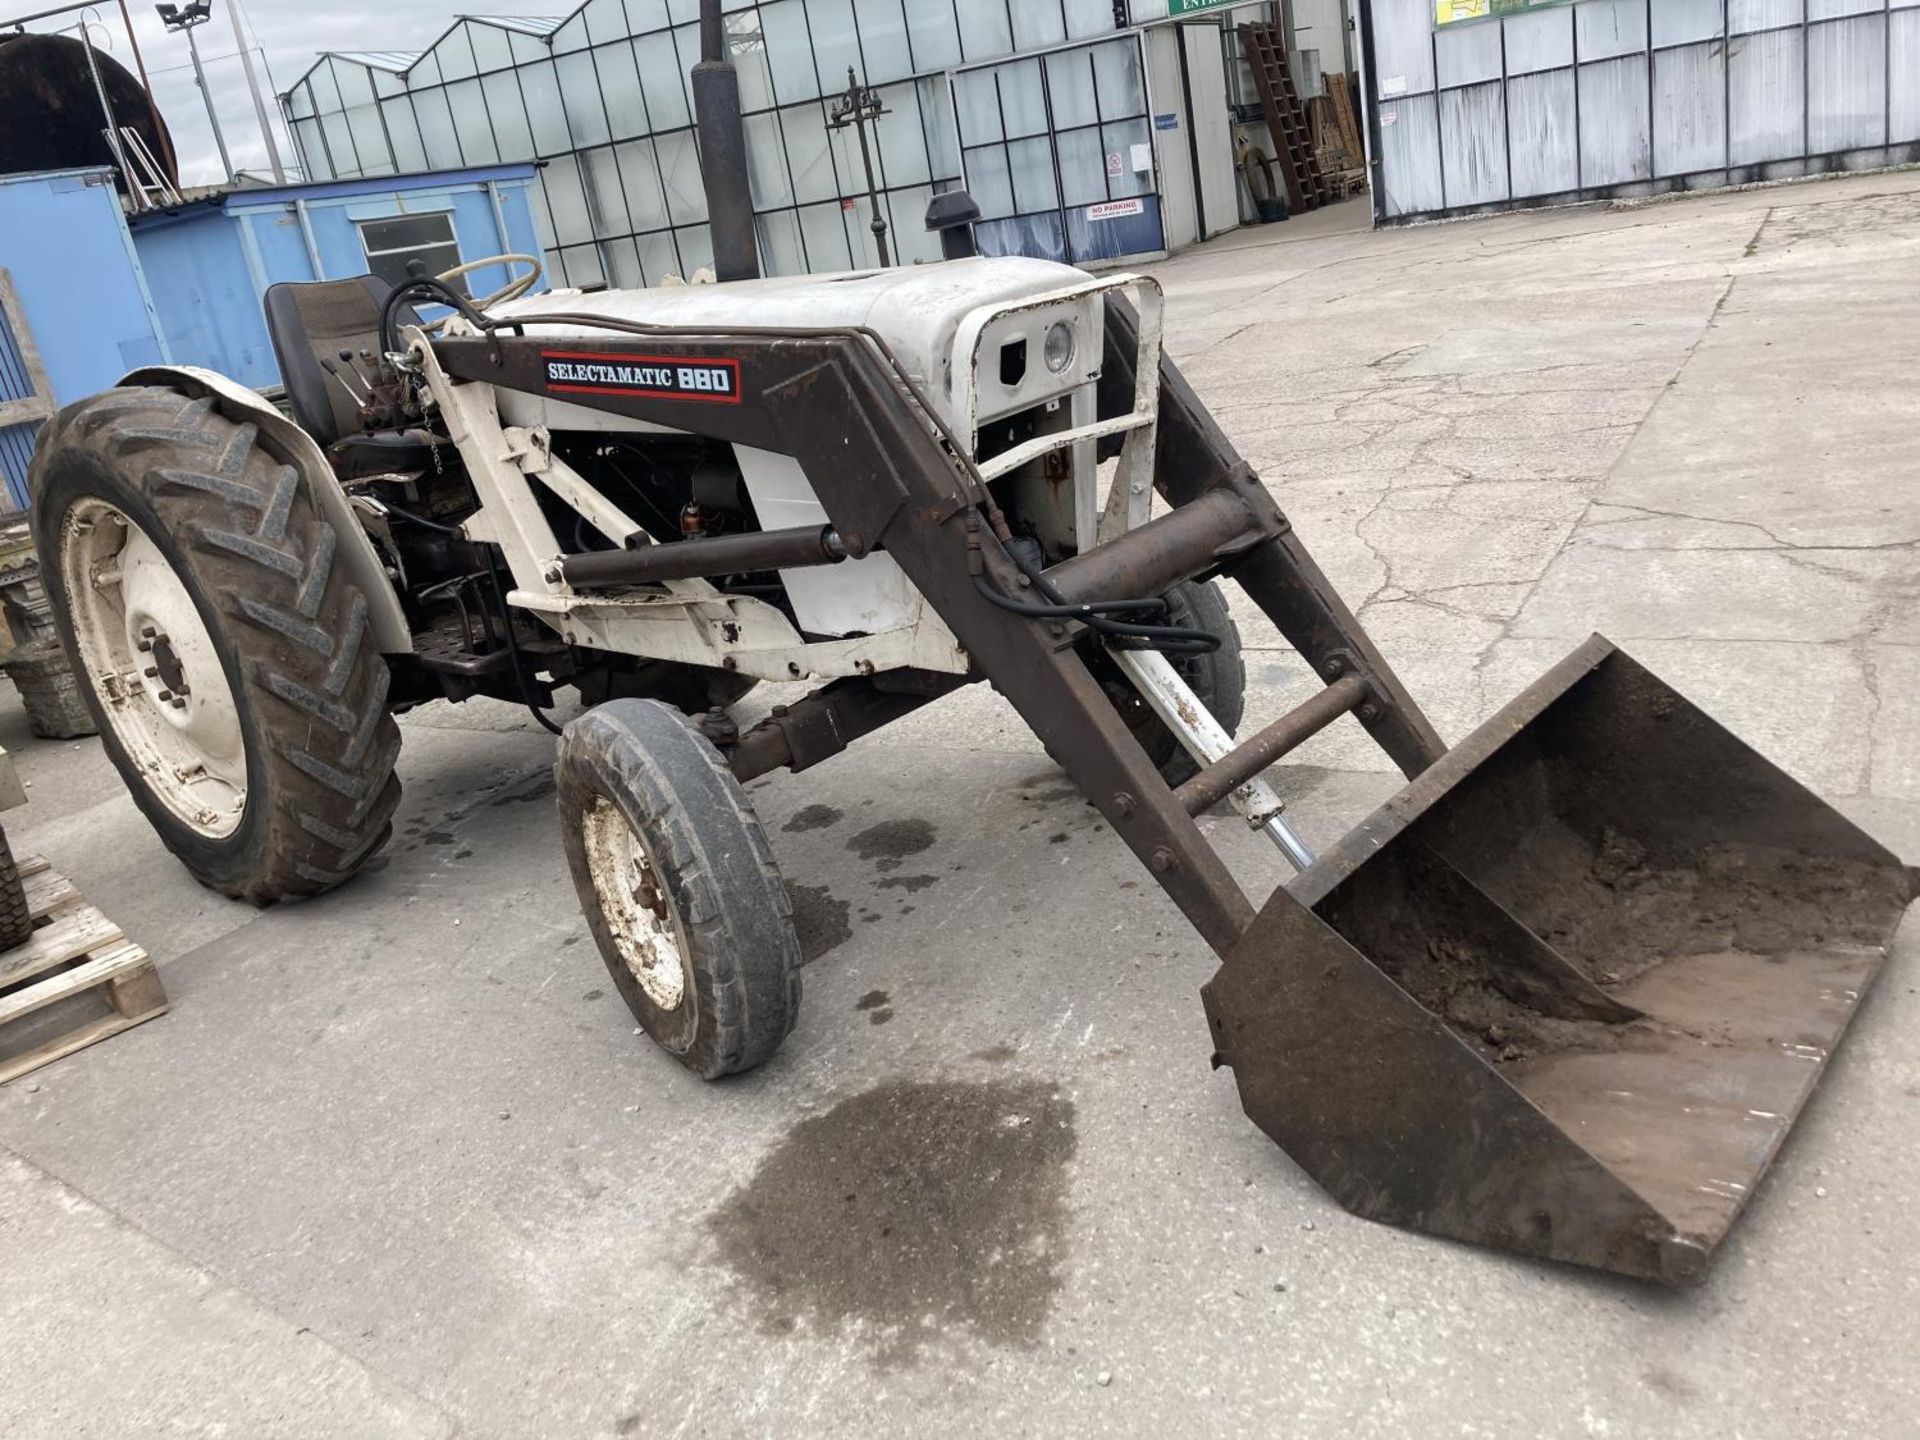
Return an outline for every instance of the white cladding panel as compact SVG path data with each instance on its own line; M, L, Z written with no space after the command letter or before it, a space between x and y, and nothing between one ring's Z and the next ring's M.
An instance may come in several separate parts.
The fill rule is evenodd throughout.
M1571 71L1563 70L1515 77L1507 86L1508 124L1513 193L1522 196L1555 194L1577 189L1580 183L1574 76Z
M1597 192L1630 195L1920 160L1920 0L1579 0L1497 20L1435 26L1432 0L1356 0L1369 21L1375 55L1363 84L1378 125L1376 213L1383 219L1439 215L1489 204Z
M918 624L925 603L893 558L881 551L833 565L792 569L779 572L802 633L837 637L891 632ZM828 517L797 462L790 457L736 445L735 454L761 526L766 530L828 524Z

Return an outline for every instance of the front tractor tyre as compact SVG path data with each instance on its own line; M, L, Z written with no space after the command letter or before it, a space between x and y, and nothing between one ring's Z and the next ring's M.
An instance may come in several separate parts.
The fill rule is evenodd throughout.
M401 739L387 708L390 673L370 631L368 599L336 560L340 540L311 487L331 480L307 476L256 425L222 416L213 401L161 388L113 389L66 408L45 427L32 473L34 537L60 634L108 755L164 843L201 882L222 893L259 904L322 892L350 878L385 842L400 793L394 767Z
M564 848L583 911L611 977L641 1027L659 1046L703 1078L714 1079L760 1065L776 1052L798 1018L802 956L790 902L763 827L718 751L682 714L658 700L615 700L568 724L557 749L556 776Z

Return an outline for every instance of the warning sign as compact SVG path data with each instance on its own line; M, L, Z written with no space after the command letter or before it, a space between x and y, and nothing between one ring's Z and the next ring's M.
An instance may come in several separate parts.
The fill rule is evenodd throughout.
M1435 0L1435 24L1438 29L1455 24L1526 12L1532 9L1568 4L1572 0Z
M1138 198L1096 204L1088 207L1085 214L1088 221L1094 222L1136 217L1144 214L1145 209L1143 201Z

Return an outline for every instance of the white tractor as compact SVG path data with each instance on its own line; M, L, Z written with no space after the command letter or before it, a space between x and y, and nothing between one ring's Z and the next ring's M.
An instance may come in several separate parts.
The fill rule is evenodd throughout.
M741 783L776 769L804 770L911 710L984 678L1010 702L1225 963L1204 993L1216 1063L1233 1066L1248 1113L1348 1206L1379 1219L1671 1282L1698 1281L1875 973L1917 883L1899 861L1598 636L1449 751L1310 558L1272 496L1161 353L1162 295L1152 279L970 253L967 201L943 195L931 217L953 257L941 264L797 279L755 279L737 130L711 4L713 59L696 72L723 284L531 296L532 260L506 293L475 303L447 277L276 286L266 304L293 418L216 373L156 367L61 412L39 438L32 521L59 624L110 756L168 847L208 886L260 904L338 886L378 852L399 799L397 711L481 694L524 702L543 718L563 686L593 705L558 743L560 835L603 959L647 1034L710 1079L765 1062L796 1023L801 955L786 889ZM1289 826L1264 771L1321 729L1352 716L1403 770L1408 788L1317 861ZM1237 582L1326 685L1240 742L1244 675L1220 579ZM1299 872L1255 909L1195 820L1225 801ZM728 709L757 681L810 682L813 691L742 732ZM1752 1025L1721 1023L1733 989Z

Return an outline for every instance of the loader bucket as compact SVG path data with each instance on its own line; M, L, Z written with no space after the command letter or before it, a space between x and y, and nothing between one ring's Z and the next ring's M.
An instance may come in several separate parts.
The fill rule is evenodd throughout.
M1598 635L1408 786L1269 902L1203 992L1219 1062L1233 1068L1246 1113L1351 1211L1375 1220L1668 1283L1697 1283L1778 1150L1880 966L1920 878L1880 845Z

